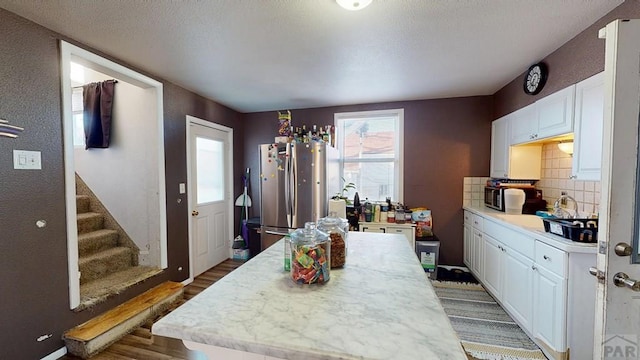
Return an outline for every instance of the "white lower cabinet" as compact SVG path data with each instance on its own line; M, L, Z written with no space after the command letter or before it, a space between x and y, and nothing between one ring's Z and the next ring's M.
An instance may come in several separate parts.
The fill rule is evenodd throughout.
M572 359L586 359L592 357L593 332L595 309L595 279L588 274L588 268L595 263L596 253L577 253L564 251L538 239L536 234L524 230L516 231L513 226L507 226L489 216L480 221L471 216L473 223L464 225L464 258L467 265L486 289L521 327L540 347L549 359L567 359L570 353ZM483 232L472 226L475 221L479 221L483 226Z
M482 231L474 228L472 232L472 245L473 249L472 256L472 261L473 269L474 273L477 278L482 279L484 271L484 262L482 257L484 246L483 234Z
M470 225L465 224L463 227L463 261L466 266L470 269L473 267L471 261L472 257L471 256L472 252L471 248L472 242L472 231Z
M404 235L410 243L412 249L415 249L415 226L411 223L399 224L391 223L369 222L360 223L360 230L358 231L364 232L387 233Z
M535 340L542 341L554 352L562 353L566 351L567 346L566 341L566 319L567 279L563 278L539 265L536 265L535 270L533 289L534 297L533 301L535 314L532 334Z
M489 236L485 237L484 255L483 257L485 266L484 267L484 278L482 279L486 289L495 297L499 299L502 297L502 276L503 272L502 251L502 244L495 239Z
M534 270L533 261L529 258L509 248L505 248L504 265L504 277L502 299L503 305L512 316L522 326L530 329L533 315L533 294L535 293L534 284Z
M465 211L464 214L464 220L465 222L463 227L464 231L463 247L463 259L469 270L473 273L476 278L481 279L484 271L483 267L484 261L482 257L484 245L483 234L483 224L484 220L481 216Z

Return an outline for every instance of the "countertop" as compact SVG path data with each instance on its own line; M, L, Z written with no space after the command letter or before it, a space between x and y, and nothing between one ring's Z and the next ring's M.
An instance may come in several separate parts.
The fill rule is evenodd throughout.
M403 235L349 232L347 261L344 268L331 270L331 279L324 285L297 285L290 280L288 272L283 271L283 240L279 241L154 324L152 330L153 334L286 359L467 359L458 339L442 307L413 250Z
M596 243L584 243L572 241L557 235L545 232L542 218L535 215L511 215L495 210L483 206L479 207L471 206L464 206L463 209L491 219L515 230L526 233L530 236L547 244L569 253L591 253L595 254L597 251Z

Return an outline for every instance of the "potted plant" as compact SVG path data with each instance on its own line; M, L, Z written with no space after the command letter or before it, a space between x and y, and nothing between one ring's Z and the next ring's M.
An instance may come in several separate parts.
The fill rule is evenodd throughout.
M348 182L348 184L344 178L342 178L343 183L345 184L341 191L340 191L334 195L331 199L336 200L344 200L347 205L351 205L352 201L347 198L347 196L346 196L350 189L354 189L355 191L356 187L353 182Z

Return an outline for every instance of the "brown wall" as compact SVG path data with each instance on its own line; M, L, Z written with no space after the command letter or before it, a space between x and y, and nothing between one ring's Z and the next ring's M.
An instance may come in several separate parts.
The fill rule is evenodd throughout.
M182 281L188 277L188 256L186 195L178 195L178 184L186 181L185 118L188 114L234 127L236 159L243 159L241 114L164 81L164 104L169 268L161 275L91 310L75 313L69 309L68 292L67 250L61 108L60 73L58 42L61 36L4 10L0 10L0 117L26 129L18 139L0 138L0 263L3 267L0 277L1 306L0 313L0 359L34 359L43 357L62 347L61 334L66 330L165 280ZM13 170L13 149L42 151L42 170ZM41 218L47 221L46 228L38 229L34 223ZM35 341L38 337L51 334L50 338L41 342ZM243 167L236 161L235 170L238 174ZM176 202L178 197L182 197L181 205ZM122 184L113 184L115 189ZM178 272L180 265L185 270Z
M426 206L433 210L435 232L441 241L440 262L446 264L462 264L462 212L463 176L487 176L489 171L491 119L492 119L492 97L471 97L465 98L397 102L391 103L347 106L292 110L293 126L308 125L333 125L334 113L344 112L404 108L404 201L409 207ZM268 112L245 114L245 162L252 170L252 195L257 201L259 193L258 185L259 173L258 144L273 142L277 127L277 112ZM251 214L256 217L259 213L258 201Z
M612 21L618 19L635 19L640 18L640 2L636 0L628 0L616 8L542 60L548 66L549 76L546 85L540 93L534 96L526 95L523 90L524 72L518 77L494 94L495 106L494 113L497 118L517 110L561 89L585 79L604 70L604 57L605 39L598 39L598 31ZM532 59L531 63L537 62L538 59Z

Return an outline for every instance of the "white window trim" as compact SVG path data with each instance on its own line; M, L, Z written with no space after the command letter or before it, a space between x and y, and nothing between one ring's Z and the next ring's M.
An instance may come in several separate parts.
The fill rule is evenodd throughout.
M396 156L393 160L396 164L394 173L396 184L397 182L395 198L391 200L404 203L404 179L403 181L404 169L404 108L394 109L368 111L352 112L334 113L334 125L337 130L339 127L339 122L346 119L385 117L398 117L397 129L397 133L400 134L395 144L394 152ZM343 136L336 136L336 145L339 150L343 148ZM393 158L376 158L374 159L362 159L357 162L369 162L367 161L378 162ZM340 165L341 177L344 177L343 169L345 161L340 153Z

